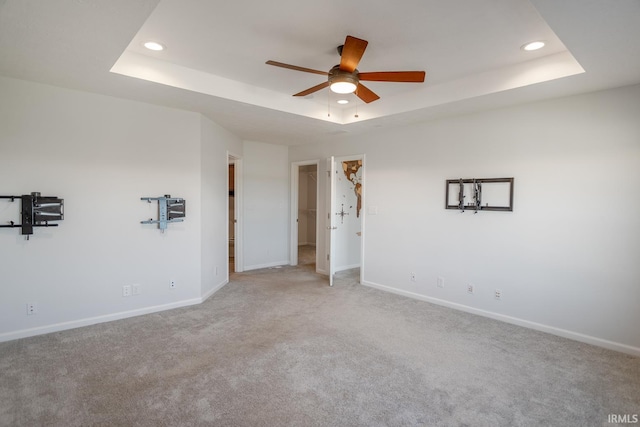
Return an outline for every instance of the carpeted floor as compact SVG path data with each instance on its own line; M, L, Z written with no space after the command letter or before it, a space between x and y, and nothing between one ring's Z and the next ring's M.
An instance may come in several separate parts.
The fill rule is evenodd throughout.
M308 265L234 274L230 283L201 305L0 344L0 425L7 426L425 426L599 426L607 425L609 414L640 414L640 359L588 345L364 287L357 284L355 272L342 272L333 288Z
M307 265L314 264L309 268L315 269L316 257L316 247L313 245L302 245L298 247L298 264L302 266Z

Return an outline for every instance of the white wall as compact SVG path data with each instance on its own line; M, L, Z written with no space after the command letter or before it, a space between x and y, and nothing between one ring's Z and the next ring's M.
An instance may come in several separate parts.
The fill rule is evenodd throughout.
M243 149L243 166L244 230L243 242L244 252L244 269L248 270L286 264L289 264L289 172L287 147L250 141L245 141Z
M201 302L202 296L223 282L226 269L226 147L242 148L239 140L198 114L0 77L0 195L19 195L37 191L45 195L54 195L65 199L65 218L57 228L37 228L28 242L18 229L0 228L0 341ZM171 224L163 235L155 225L141 225L140 221L157 217L157 203L141 202L140 197L157 197L166 194L187 199L185 222ZM0 222L18 220L18 202L0 201ZM140 284L141 295L122 297L122 286ZM26 316L27 302L37 302L38 314ZM211 274L215 266L224 267L223 273ZM177 289L169 289L170 279L176 280Z
M636 310L640 296L640 226L637 220L640 204L634 190L640 183L640 85L625 88L441 120L368 135L342 138L319 145L288 148L255 142L242 142L199 114L0 77L0 194L25 194L36 191L65 198L65 220L56 228L38 228L28 243L17 229L0 229L0 341L199 302L225 282L217 266L226 266L226 198L217 199L226 189L226 149L244 156L245 182L245 260L250 268L288 263L288 162L363 153L367 154L364 204L366 218L364 279L367 284L640 355L640 311ZM515 176L515 212L460 213L444 209L444 181L450 178ZM168 194L187 199L187 220L170 226L165 234L139 221L156 216L157 205L140 201L140 197ZM17 202L0 201L0 222L18 219ZM140 283L142 295L122 298L122 285ZM26 316L26 302L38 302L38 315ZM445 289L435 287L437 276L445 277ZM503 301L493 299L493 289L502 289ZM465 292L469 281L477 287L474 296ZM367 215L367 206L378 207L378 215ZM168 279L176 279L178 288L170 291ZM417 272L417 282L409 281L410 271Z
M320 145L291 147L289 160L296 161L357 153L366 153L364 279L366 284L635 354L640 354L640 262L640 200L636 193L640 181L640 85L447 119L364 135L338 138ZM515 177L514 212L461 213L444 209L445 179ZM496 288L502 289L502 301L496 301L492 295ZM436 277L445 277L445 288L436 287ZM467 282L475 284L475 295L466 293ZM377 207L378 215L367 214L368 207ZM410 282L411 271L417 274L417 282Z

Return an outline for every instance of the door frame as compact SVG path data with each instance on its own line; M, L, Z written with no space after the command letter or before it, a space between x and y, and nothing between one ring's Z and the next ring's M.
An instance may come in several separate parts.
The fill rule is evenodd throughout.
M317 176L319 176L320 164L320 159L291 162L290 175L290 238L290 251L289 261L292 266L298 265L298 234L299 188L299 170L301 166L315 165ZM316 207L318 207L320 191L319 179L316 179ZM316 242L319 237L324 235L319 232L319 221L316 217ZM316 273L318 270L319 264L318 260L319 254L316 249Z

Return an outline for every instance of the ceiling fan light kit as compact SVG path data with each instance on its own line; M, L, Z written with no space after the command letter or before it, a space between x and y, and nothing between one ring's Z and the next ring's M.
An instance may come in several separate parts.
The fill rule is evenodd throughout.
M346 94L355 92L356 96L367 104L381 98L359 81L400 82L420 83L424 82L426 73L422 71L400 71L359 73L356 68L361 59L368 44L366 40L359 39L352 36L347 36L344 45L337 47L341 58L340 64L333 67L329 72L325 72L269 60L266 64L294 70L328 76L327 81L293 95L294 96L305 96L328 87L335 93Z
M358 74L357 70L351 73L340 70L339 65L335 65L329 73L329 78L330 88L334 93L343 94L347 94L355 92L359 82Z
M339 94L346 94L353 93L356 89L357 86L353 83L344 81L346 82L338 81L340 82L336 82L332 83L330 87L333 92Z

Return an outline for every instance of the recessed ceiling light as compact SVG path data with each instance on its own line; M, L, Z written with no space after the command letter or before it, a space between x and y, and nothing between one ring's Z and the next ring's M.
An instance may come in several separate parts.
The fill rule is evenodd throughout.
M522 46L521 48L526 51L532 51L540 49L545 46L545 42L543 41L533 41Z
M143 44L143 46L146 48L150 50L157 51L161 51L165 49L165 46L157 42L152 41L148 41Z
M349 102L349 101L345 99L341 99L336 102L339 104L348 104Z

